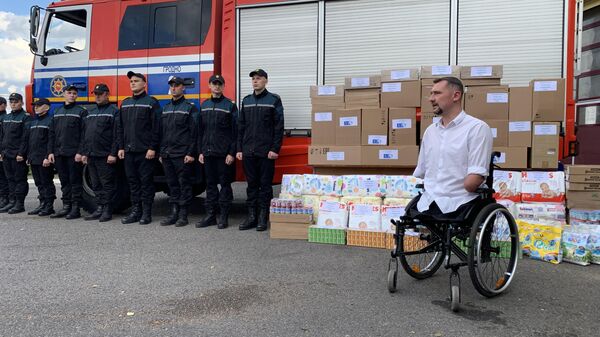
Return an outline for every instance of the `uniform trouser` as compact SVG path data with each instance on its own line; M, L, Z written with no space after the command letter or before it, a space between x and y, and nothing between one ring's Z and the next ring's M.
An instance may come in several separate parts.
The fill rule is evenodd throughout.
M54 177L54 166L45 167L41 165L31 164L31 169L34 181L36 186L38 190L39 196L40 201L48 201L52 202L56 197L56 190L53 179Z
M204 164L206 183L206 199L205 204L207 209L214 209L218 204L222 210L229 208L233 199L233 194L231 184L235 175L235 164L227 165L225 162L225 157L208 157L204 156ZM220 192L219 190L217 185L220 185Z
M6 176L8 181L9 191L9 197L11 198L24 199L28 192L29 186L27 180L28 167L25 161L17 162L15 158L6 158L6 156L3 160L3 165Z
M87 167L89 171L91 180L92 188L96 197L95 200L98 205L110 205L113 199L116 191L116 164L107 164L107 156L92 156L88 158Z
M131 202L135 204L141 202L153 204L155 191L154 182L154 171L155 159L150 160L145 158L147 152L127 152L124 159L125 169L130 191Z
M75 162L74 157L76 156L64 156L60 155L55 157L55 164L61 185L62 197L63 204L75 202L79 203L82 199L83 164L80 162Z
M248 207L269 208L270 202L273 197L272 179L274 175L275 161L267 158L243 156L243 165L244 171L248 185L247 190L247 203Z
M172 158L162 158L162 163L166 177L170 193L169 196L169 203L173 204L177 204L181 206L186 207L190 205L193 197L191 178L193 173L194 163L184 164L184 157L174 157Z
M0 163L0 198L8 198L9 194L9 185L7 177L5 173L4 167L2 163Z

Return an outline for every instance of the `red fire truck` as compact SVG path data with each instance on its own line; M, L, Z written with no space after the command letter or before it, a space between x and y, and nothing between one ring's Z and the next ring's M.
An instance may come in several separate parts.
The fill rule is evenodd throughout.
M283 173L308 173L307 158L311 121L309 86L317 84L342 84L344 76L378 73L381 69L425 65L451 65L504 64L504 85L528 85L530 79L567 77L567 103L563 128L562 153L565 158L575 143L573 87L576 32L579 24L576 0L510 0L498 1L476 0L221 0L65 0L50 3L42 17L41 8L36 6L31 9L31 48L35 56L30 83L26 88L27 99L49 98L55 104L60 104L62 92L67 84L75 84L80 90L79 101L83 104L93 103L91 90L98 82L106 83L111 89L111 100L117 104L131 93L125 73L132 70L148 75L148 93L165 103L169 99L167 78L175 74L187 80L186 97L198 104L210 95L206 83L213 73L221 73L227 81L225 95L237 101L251 91L248 72L259 67L269 71L269 89L281 95L285 109L286 135L281 155L277 162L276 183ZM164 178L157 167L157 190L165 190ZM196 191L202 190L200 177ZM94 193L86 187L86 194Z

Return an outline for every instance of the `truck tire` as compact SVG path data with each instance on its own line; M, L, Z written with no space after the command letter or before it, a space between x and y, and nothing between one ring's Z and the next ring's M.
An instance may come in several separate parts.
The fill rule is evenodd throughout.
M129 190L122 161L118 161L117 165L116 192L112 202L114 212L117 213L124 211L130 206L130 199ZM97 206L95 199L95 194L92 189L91 178L86 164L83 169L83 209L89 212L93 212Z

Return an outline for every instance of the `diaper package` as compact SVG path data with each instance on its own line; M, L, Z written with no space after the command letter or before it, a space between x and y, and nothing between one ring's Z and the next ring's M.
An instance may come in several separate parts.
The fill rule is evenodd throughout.
M349 210L349 220L348 227L351 229L360 230L381 231L381 206L377 205L357 204L351 204Z
M375 175L347 175L343 176L342 195L347 196L356 196L365 197L369 196L374 197L381 197L385 196L386 190L385 176Z
M278 197L280 199L294 199L294 196L290 194L286 193L280 193Z
M560 226L551 226L533 223L520 220L517 220L521 247L524 255L526 255L534 259L540 260L556 264L560 263L562 259L561 243L562 229Z
M318 217L318 214L320 202L320 196L312 195L304 195L301 197L304 207L307 207L312 208L313 212L313 217L316 218Z
M516 203L514 206L514 218L530 222L543 224L560 226L566 224L566 210L564 204L530 203Z
M304 176L296 174L284 174L282 177L281 189L281 193L294 196L301 196L303 192Z
M379 197L362 197L361 199L361 203L363 204L372 205L381 206L383 202L383 199Z
M320 175L308 174L304 175L302 194L305 195L338 196L341 196L342 177L338 176Z
M514 202L521 202L521 172L513 171L507 171L495 170L493 173L493 189L495 190L494 197L497 200L510 200Z
M335 201L329 201L325 200L321 202L319 208L319 213L316 227L325 228L347 228L348 222L348 206L343 203Z
M383 204L385 205L392 206L407 206L408 204L412 199L404 198L387 198L387 197L383 200Z
M360 203L361 203L362 199L362 197L356 196L344 196L340 198L340 202L342 202L349 206L353 204Z
M522 202L533 202L556 203L561 203L565 201L565 181L564 172L558 171L549 172L535 171L523 171L521 174L521 188L522 192L521 197Z
M412 198L418 195L419 189L416 188L416 185L422 183L422 179L411 176L387 176L385 180L387 184L386 189L386 196L396 198Z
M396 220L396 221L400 220L400 217L405 215L405 206L383 205L381 208L381 230L384 232L395 232L395 226L391 222L391 220Z
M600 264L600 228L597 229L599 230L591 231L589 236L588 239L588 244L587 246L591 253L591 263L596 264Z
M600 225L600 210L591 210L569 209L569 223L575 225L579 224L584 225Z
M563 261L565 261L581 265L589 265L592 259L592 253L588 246L589 233L576 231L572 226L566 226L563 232L561 245L562 251L562 255Z

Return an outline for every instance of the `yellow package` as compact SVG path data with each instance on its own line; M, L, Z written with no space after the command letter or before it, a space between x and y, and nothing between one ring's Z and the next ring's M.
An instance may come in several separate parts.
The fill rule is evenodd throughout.
M552 226L534 223L529 223L518 219L517 221L523 254L535 259L557 264L561 262L562 258L561 245L562 227L558 226Z
M387 206L405 206L413 199L405 198L386 198L383 200L383 204Z

